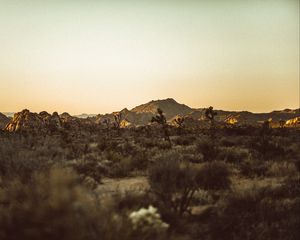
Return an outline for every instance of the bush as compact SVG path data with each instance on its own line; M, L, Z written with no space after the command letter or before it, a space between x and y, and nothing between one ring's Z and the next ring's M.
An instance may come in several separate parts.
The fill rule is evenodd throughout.
M203 160L206 161L211 161L216 160L217 157L219 153L219 149L215 143L212 140L204 138L204 139L201 140L197 142L196 147L198 152L200 152L203 156Z
M247 177L257 177L266 176L266 174L268 170L268 163L257 160L253 160L249 159L249 160L242 162L239 166L239 167L241 174Z
M201 189L208 190L225 190L230 188L231 183L230 176L230 172L226 164L222 162L215 161L210 163L206 163L201 167L197 173L197 181Z
M234 147L228 147L230 148L225 148L221 150L219 156L220 160L223 160L230 163L240 164L242 161L249 158L249 153L247 149L245 149Z
M13 240L17 239L28 240L38 240L42 239L49 240L62 238L71 240L108 239L112 240L117 239L121 236L125 239L129 239L128 232L130 229L122 219L112 214L113 209L100 205L98 200L92 197L92 195L78 184L78 179L70 170L54 169L47 173L39 173L32 179L31 184L24 184L17 180L13 181L4 188L0 189L0 239Z
M294 163L290 163L290 162L285 161L283 162L273 162L269 167L266 174L269 176L274 177L286 177L293 176L297 175L297 169Z
M96 181L96 182L100 183L103 175L104 175L106 171L104 167L95 159L83 159L85 160L80 160L75 162L75 164L73 164L73 168L77 171L78 174L83 176L86 177L90 177Z
M234 240L245 239L277 240L292 239L299 239L300 235L298 229L300 222L298 214L300 210L300 202L299 198L291 199L274 199L272 191L267 191L264 189L251 189L243 192L234 192L228 196L216 213L212 218L210 225L211 229L211 235L212 239L230 239Z
M180 136L174 139L174 143L177 145L183 145L185 146L192 145L196 139L196 137L192 135L182 135L184 136Z
M108 174L110 177L119 178L128 177L133 169L133 162L131 157L123 157L119 162L115 162L111 167L108 172Z
M170 209L177 214L181 215L186 212L188 212L194 198L196 191L200 189L211 190L211 191L218 190L228 189L231 183L229 177L230 173L225 163L217 162L208 163L200 168L196 166L179 160L177 154L177 158L169 158L156 162L149 170L149 181L151 189L160 200L165 207ZM168 155L163 157L165 158L173 155Z
M181 215L189 209L194 194L198 187L195 178L196 175L194 170L188 164L180 165L179 161L175 159L169 159L167 160L158 162L153 166L149 170L149 181L151 189L161 202L167 209L170 209L177 214Z

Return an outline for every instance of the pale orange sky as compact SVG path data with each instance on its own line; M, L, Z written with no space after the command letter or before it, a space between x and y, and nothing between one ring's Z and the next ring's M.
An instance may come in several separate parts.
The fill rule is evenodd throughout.
M73 114L86 113L102 113L120 110L125 107L131 108L154 99L173 98L192 107L205 107L211 105L218 109L235 110L246 110L258 112L299 107L299 1L291 0L217 1L125 1L104 1L84 0L72 1L0 0L0 112L19 111L25 108L38 112L44 110L48 111L69 112Z

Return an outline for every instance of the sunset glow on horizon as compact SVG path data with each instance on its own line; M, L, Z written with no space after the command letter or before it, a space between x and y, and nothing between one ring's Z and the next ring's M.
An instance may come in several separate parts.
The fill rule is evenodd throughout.
M45 110L49 112L68 112L72 114L89 113L105 113L133 107L151 100L170 98L195 108L213 106L217 109L232 110L246 110L256 112L265 112L287 108L299 108L299 0L262 1L149 1L72 1L0 0L0 112L20 111L25 108L38 112Z

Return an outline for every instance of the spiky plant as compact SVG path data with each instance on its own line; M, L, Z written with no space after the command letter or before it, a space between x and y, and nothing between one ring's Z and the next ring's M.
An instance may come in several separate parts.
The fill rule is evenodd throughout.
M205 116L210 122L210 133L212 138L214 138L215 132L215 119L214 119L217 114L217 112L213 110L213 108L211 105L209 108L205 109Z
M163 112L159 107L157 110L157 115L153 117L152 116L151 122L156 122L161 125L164 131L165 139L167 141L170 143L171 143L168 130L168 126L166 118L163 113Z
M206 118L210 120L210 121L214 121L214 119L217 114L217 112L213 110L213 108L211 105L209 108L205 109L205 114Z
M281 119L280 121L279 119L279 124L280 128L284 128L286 121Z
M184 117L179 116L174 120L176 124L179 128L183 128L184 121L185 121Z
M178 116L178 117L174 119L174 121L178 129L178 134L181 134L183 129L184 125L185 118L180 116Z
M117 129L120 129L122 120L122 113L118 112L119 113L115 113L114 116L114 122L115 120L114 124Z

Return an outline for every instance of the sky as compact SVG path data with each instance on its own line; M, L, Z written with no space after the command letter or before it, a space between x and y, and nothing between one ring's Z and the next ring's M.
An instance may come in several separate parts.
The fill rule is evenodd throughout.
M105 113L133 107L151 100L170 98L195 108L213 106L217 109L232 110L247 110L255 112L268 112L276 109L299 108L299 0L258 0L246 1L230 0L194 1L190 0L180 1L154 0L150 1L52 0L0 0L0 112L16 112L26 108L34 112L47 111L68 112L72 114L89 113Z

